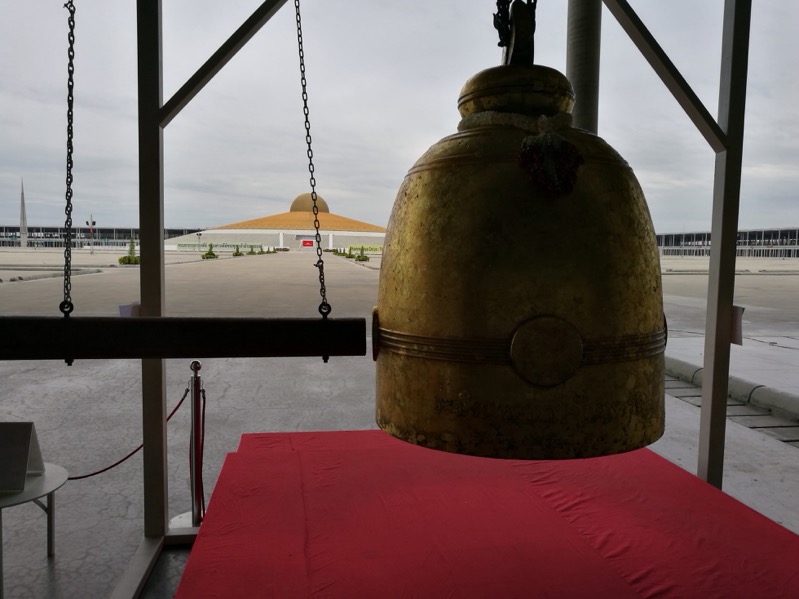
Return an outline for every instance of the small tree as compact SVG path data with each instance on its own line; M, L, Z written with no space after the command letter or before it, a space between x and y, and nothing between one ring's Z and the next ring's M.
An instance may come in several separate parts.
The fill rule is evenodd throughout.
M213 244L209 244L208 251L200 256L203 259L215 259L218 257L216 253L213 252Z
M355 256L355 261L360 261L362 262L369 261L369 257L365 255L365 253L364 246L361 246L359 255Z
M140 264L140 257L135 255L135 243L133 237L129 241L128 254L125 256L119 258L118 260L120 264Z
M242 256L243 254L240 250L240 249L239 245L236 245L234 251L232 255L235 256Z

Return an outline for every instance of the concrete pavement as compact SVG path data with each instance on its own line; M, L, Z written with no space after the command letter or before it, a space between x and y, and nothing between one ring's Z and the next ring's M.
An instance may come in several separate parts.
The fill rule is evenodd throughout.
M56 556L51 562L46 558L43 513L34 505L25 505L3 511L6 597L106 597L127 565L142 536L141 454L99 477L70 482L57 493ZM374 428L374 365L368 357L334 358L326 365L319 359L204 359L202 373L208 398L204 472L206 495L210 494L226 452L235 450L240 434L255 431L340 430ZM35 421L45 459L65 466L73 476L107 466L140 443L140 363L136 360L91 360L67 367L61 362L0 362L0 421ZM319 298L313 254L292 253L201 261L196 256L169 254L166 276L167 312L172 315L315 316ZM728 419L724 491L795 532L799 532L799 464L797 448L763 432L763 428L742 425L737 405ZM101 254L73 253L74 264L103 271L76 277L72 284L77 315L115 315L120 305L138 298L138 270L114 265L121 252ZM697 397L702 395L696 384L668 376L666 434L650 448L692 472L696 472L699 413ZM378 271L332 256L326 262L328 290L334 316L369 317L376 298ZM0 283L0 314L56 315L63 284L58 277ZM168 424L168 441L170 518L191 509L188 482L188 410L185 405ZM793 350L752 343L733 350L734 376L767 373L773 382L797 364ZM170 597L178 581L186 551L171 550L163 555L143 597ZM167 396L170 409L181 398L191 373L188 360L167 360ZM700 365L701 338L671 337L666 356ZM9 265L60 267L61 252L31 258L0 250L0 274ZM762 360L774 363L776 352L785 352L783 365L766 372L755 360L762 350ZM700 273L701 263L693 260L683 267Z

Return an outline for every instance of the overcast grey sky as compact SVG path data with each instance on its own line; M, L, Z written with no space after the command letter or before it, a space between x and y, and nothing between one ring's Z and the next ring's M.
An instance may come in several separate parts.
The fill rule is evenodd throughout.
M429 146L457 129L457 92L474 73L499 63L501 53L492 23L494 0L453 0L390 2L355 0L303 0L303 27L318 191L337 214L385 226L397 190L407 170ZM167 227L208 227L286 211L293 197L309 190L293 6L290 1L165 130L165 220ZM67 12L62 1L29 0L8 6L0 26L0 224L18 225L20 181L24 178L29 227L64 224ZM76 0L74 221L81 224L91 213L100 226L138 226L136 103L135 0ZM641 180L658 233L710 229L714 154L610 15L604 11L599 133L625 157ZM799 77L795 74L799 52L799 3L785 0L754 1L740 228L799 226L797 202L799 183ZM712 114L716 115L723 0L632 0L632 4ZM259 4L258 0L163 0L165 101ZM536 62L564 71L566 59L566 0L539 0Z

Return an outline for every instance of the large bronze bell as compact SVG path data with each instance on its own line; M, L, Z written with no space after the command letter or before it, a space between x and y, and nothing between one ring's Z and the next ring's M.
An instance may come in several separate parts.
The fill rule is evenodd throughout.
M425 447L480 456L528 459L584 458L638 449L657 440L664 431L664 324L659 258L651 219L640 187L629 165L602 138L571 126L572 86L560 72L538 65L505 65L485 70L466 82L457 104L462 118L457 132L436 143L411 167L396 197L386 236L374 322L373 346L377 367L377 424L391 435Z

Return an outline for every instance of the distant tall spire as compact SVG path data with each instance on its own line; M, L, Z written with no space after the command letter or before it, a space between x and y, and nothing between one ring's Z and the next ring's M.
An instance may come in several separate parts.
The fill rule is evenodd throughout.
M21 177L21 190L20 213L20 247L24 248L28 247L28 230L26 214L24 192L24 182Z

